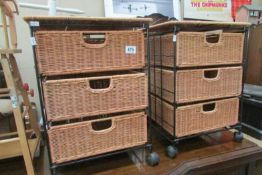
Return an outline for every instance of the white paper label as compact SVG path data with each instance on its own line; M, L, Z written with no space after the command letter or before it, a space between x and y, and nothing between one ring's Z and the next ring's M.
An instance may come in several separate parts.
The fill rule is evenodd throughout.
M37 44L35 37L30 37L30 41L32 46L38 45Z
M29 24L31 27L39 27L40 26L39 21L30 21Z
M136 54L136 46L126 46L125 51L126 54Z
M176 35L173 35L173 42L176 42Z

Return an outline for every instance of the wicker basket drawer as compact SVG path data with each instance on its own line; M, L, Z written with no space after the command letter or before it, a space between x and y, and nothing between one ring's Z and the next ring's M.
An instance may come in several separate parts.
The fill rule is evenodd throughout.
M69 31L37 31L35 35L37 43L36 50L38 68L40 73L46 75L58 75L78 73L87 72L91 72L134 69L141 68L145 66L144 55L144 36L142 31Z
M56 126L51 127L48 133L51 153L52 163L60 163L100 154L123 149L135 146L144 145L147 141L147 119L145 113L135 113L126 115L118 116L111 118L94 120L71 124Z
M176 55L177 59L176 66L181 67L207 66L210 65L221 65L238 64L242 62L243 54L244 34L240 33L234 33L200 32L179 32L176 38L176 42L173 42L173 34L168 34L161 36L155 36L151 38L150 43L151 48L150 50L151 60L151 64L161 65L160 59L162 56L162 66L173 67L174 63L174 58ZM216 43L210 43L208 42L215 42ZM174 51L176 46L176 52Z
M139 73L135 74L128 74L98 77L84 78L71 79L57 80L50 80L43 83L44 98L47 117L47 121L55 121L76 118L80 117L113 113L118 112L129 111L139 109L143 109L147 107L147 76L143 73Z
M228 68L206 69L195 70L185 71L177 71L176 88L176 98L178 103L183 103L187 102L205 100L219 98L234 96L237 96L241 94L242 84L242 67L226 67Z
M210 65L234 64L242 62L243 55L244 35L243 33L234 33L200 32L179 32L177 35L177 66L183 67Z
M217 129L236 124L238 122L239 106L239 98L230 98L230 99L215 101L206 103L202 103L180 107L176 108L176 122L175 126L176 130L175 132L175 136L180 137L199 133L211 130ZM160 125L169 133L174 136L174 108L169 104L165 102L162 102L163 108L163 119L161 119L161 99L151 98L152 102L152 107L155 104L157 110L153 107L153 119ZM157 114L157 116L154 115Z
M205 100L227 97L237 96L241 94L242 76L242 67L228 67L224 68L201 69L191 70L177 71L176 78L176 103L184 103ZM163 76L162 78L163 98L169 101L169 102L173 102L174 98L174 78L173 71L163 70L162 74ZM156 92L157 96L161 94L161 73L160 69L156 69L155 73L156 73L155 81L156 83L156 88L153 87L154 81L154 70L152 70L151 75L152 75L151 82L151 91Z

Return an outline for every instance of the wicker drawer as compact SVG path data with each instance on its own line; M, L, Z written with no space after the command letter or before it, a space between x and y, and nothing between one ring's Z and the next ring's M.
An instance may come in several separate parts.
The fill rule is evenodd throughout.
M36 49L37 61L37 65L41 74L48 75L59 75L76 73L121 70L135 69L144 67L145 63L144 58L144 36L142 31L69 31L37 31L35 35L37 43Z
M71 124L56 126L51 127L48 131L49 141L51 153L52 163L60 163L100 154L123 149L135 146L144 145L147 141L147 119L145 113L135 113L126 115L118 116L111 118L94 120Z
M138 73L136 74L129 74L109 76L85 78L54 80L50 80L43 83L44 98L47 117L47 121L55 121L75 118L87 116L106 114L141 109L147 108L147 76L143 73Z
M239 98L232 98L230 99L222 100L205 103L202 103L180 107L176 108L176 118L175 129L176 127L175 136L177 137L181 137L185 136L199 133L211 130L217 129L236 124L238 122L239 106ZM152 97L152 106L153 119L165 129L169 133L174 136L174 108L169 104L165 102L162 102L163 106L163 122L160 117L161 115L161 100L157 98ZM155 111L154 103L155 105L157 110Z
M243 58L244 33L227 33L205 32L179 32L177 35L177 66L182 67L197 66L210 65L233 64L241 63ZM212 42L218 39L218 41Z
M242 62L243 54L244 34L240 33L235 33L201 32L179 32L177 35L175 44L173 41L173 34L168 34L161 36L156 36L151 38L150 43L152 47L150 51L151 55L151 64L155 63L156 65L160 65L160 54L162 58L162 66L173 67L174 61L175 54L177 58L176 66L181 67L191 67L200 66L217 65L221 65L238 64ZM208 42L214 42L214 40L218 40L213 43ZM175 53L175 46L176 47L176 55ZM161 40L161 46L159 45Z
M241 94L242 76L242 67L227 67L223 68L201 69L191 70L177 71L176 78L176 103L184 103L205 100L220 98L228 97L237 96ZM173 71L163 70L162 89L163 87L163 98L169 101L169 102L173 102L174 98L173 94L174 90L174 78ZM153 86L154 80L154 72L152 69L151 76L152 74L151 83L151 91L156 92L157 96L161 94L161 83L160 76L161 78L161 73L160 69L156 69L156 91Z

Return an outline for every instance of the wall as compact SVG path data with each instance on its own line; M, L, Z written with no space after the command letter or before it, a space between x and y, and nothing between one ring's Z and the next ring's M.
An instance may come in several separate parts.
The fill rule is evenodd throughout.
M253 2L252 0L253 4L258 4L262 5L262 0L253 0Z
M20 7L20 14L16 20L17 25L18 41L18 48L21 48L23 51L23 53L17 55L17 60L22 77L23 81L28 83L35 91L35 97L31 98L31 101L35 102L37 106L38 116L41 117L40 104L38 92L37 87L35 71L35 67L33 59L33 53L29 38L30 37L30 33L28 25L24 22L23 18L24 16L43 15L48 15L48 11L44 10L24 8L25 7ZM82 16L104 16L104 5L103 0L84 0L86 1L80 0L69 1L65 0L57 0L57 6L60 7L71 8L75 8L83 11L86 13ZM47 0L23 0L22 2L38 4L47 4ZM66 13L58 13L58 15L73 15Z

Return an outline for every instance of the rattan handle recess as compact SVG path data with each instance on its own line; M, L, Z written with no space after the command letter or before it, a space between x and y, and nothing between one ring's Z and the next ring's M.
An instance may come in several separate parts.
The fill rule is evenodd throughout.
M205 33L204 37L204 41L205 45L207 45L209 47L215 47L223 44L222 37L222 32L223 34L222 30L219 30L215 31L210 31ZM207 40L208 36L209 36L212 35L218 35L219 38L217 42L213 43L208 42Z
M88 48L94 48L92 49L102 48L106 46L108 41L108 37L109 37L107 33L105 32L80 32L80 37L82 38L81 43L83 45ZM92 44L88 43L85 41L83 36L88 34L92 35L96 35L103 34L105 37L105 39L103 43L97 44Z
M218 69L206 69L208 70L203 70L203 72L202 76L203 80L207 81L211 81L209 82L214 81L218 81L220 78L220 70ZM214 77L207 77L206 74L208 74L210 72L214 72L215 71L216 72L216 76Z
M113 118L109 119L99 119L91 121L89 125L88 124L89 128L89 131L96 134L105 134L111 132L114 128L115 130L116 125L115 123L115 119ZM100 130L94 130L92 126L92 124L96 123L105 122L107 121L111 121L111 126L108 128Z
M87 85L86 89L91 92L94 93L104 93L108 92L112 90L114 86L113 87L114 82L113 84L113 79L114 78L110 77L106 76L108 77L91 78L88 78L87 81ZM90 81L95 80L104 80L107 79L110 81L110 85L106 88L100 89L95 89L91 88L90 83Z
M212 114L216 112L217 110L217 105L214 101L214 103L203 104L201 109L201 113L204 114ZM214 105L213 109L209 110L211 109L208 110L205 110L205 106L207 106L207 107L211 105Z

